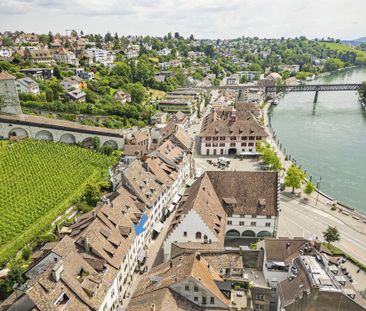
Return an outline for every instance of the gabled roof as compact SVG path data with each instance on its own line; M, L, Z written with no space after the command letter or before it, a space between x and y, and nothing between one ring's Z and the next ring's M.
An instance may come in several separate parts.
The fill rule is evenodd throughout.
M266 215L271 216L278 215L278 174L275 172L256 172L234 171L209 171L205 173L211 181L213 187L223 206L228 214L245 215ZM231 200L235 199L237 203L234 207L226 208L224 197Z
M152 206L162 192L165 186L163 181L159 180L155 175L151 173L146 171L143 164L140 160L134 160L130 165L130 166L123 171L123 179L127 179L125 184L133 194L137 196L140 200L150 207Z
M0 80L15 80L15 77L8 73L9 72L4 71L0 71Z
M304 238L297 238L293 239L289 238L266 238L262 241L266 253L266 257L267 261L274 261L283 262L287 264L291 263L293 259L301 255L304 251L306 245L310 250L310 245L309 241Z
M141 310L136 308L140 305L144 306L147 303L153 303L157 301L156 293L168 289L174 290L174 286L185 280L192 278L198 283L209 291L224 304L228 305L230 302L222 293L216 285L215 281L223 281L218 272L214 270L202 256L195 254L184 254L171 260L171 262L166 262L151 269L151 271L141 279L127 310ZM185 297L179 295L180 299ZM162 297L164 295L160 294L158 296ZM174 310L181 310L179 309L171 309Z
M226 219L226 214L208 177L207 174L203 174L187 191L182 199L180 204L177 209L174 219L169 230L170 233L183 219L186 214L192 210L194 210L217 238L219 242L224 242Z
M249 111L237 111L233 109L215 109L204 118L201 129L200 134L201 137L212 136L255 136L264 137L268 136L265 130L259 123L255 116Z

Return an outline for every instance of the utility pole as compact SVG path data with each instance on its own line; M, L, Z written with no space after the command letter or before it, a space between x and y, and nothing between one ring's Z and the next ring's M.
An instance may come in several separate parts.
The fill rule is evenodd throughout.
M319 196L320 186L322 177L320 175L319 181L317 183L317 191L316 204L314 205L317 205Z

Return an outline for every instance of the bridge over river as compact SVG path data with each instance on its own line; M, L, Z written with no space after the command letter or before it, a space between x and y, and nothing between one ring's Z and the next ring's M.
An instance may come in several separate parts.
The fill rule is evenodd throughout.
M259 86L253 86L235 85L217 86L213 86L201 87L199 88L208 90L225 89L229 89L242 91L243 90L249 90L258 89L256 90L264 89L266 93L274 92L278 93L279 92L315 92L314 103L317 103L318 95L319 91L331 92L338 91L358 91L362 84L358 83L351 83L349 84L302 84L294 86L263 86L265 87Z

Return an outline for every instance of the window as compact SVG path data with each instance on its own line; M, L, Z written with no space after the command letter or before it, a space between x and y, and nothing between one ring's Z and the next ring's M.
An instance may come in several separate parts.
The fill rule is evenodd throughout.
M230 147L235 147L237 145L234 143L230 143Z
M267 219L271 219L272 217L269 215L266 216Z
M220 137L220 140L225 140L225 137Z
M213 140L218 140L218 137L213 137Z
M247 140L247 138L248 137L244 136L243 135L242 140Z
M187 237L187 232L185 232L183 233L184 237Z
M247 143L243 142L245 143L241 143L242 148L243 147L246 147L247 145Z
M211 143L206 143L206 147L211 147Z
M185 287L185 291L189 291L189 286L187 284Z
M223 155L224 154L224 150L222 149L220 149L220 154Z
M254 146L254 143L248 143L249 148L250 147Z
M220 143L220 147L225 147L225 143Z
M206 137L206 139L207 141L211 140L211 137Z
M254 310L257 311L259 311L264 310L262 305L255 304L254 306Z
M198 287L196 286L194 286L194 292L198 292Z
M244 226L244 221L239 221L239 225L242 226Z
M256 215L252 215L252 218L256 218L258 216Z
M194 297L194 301L198 302L196 301L198 301L198 297Z
M257 140L261 140L263 138L261 136L257 136L256 138Z
M256 226L256 222L251 222L251 226Z
M215 304L215 300L214 297L211 297L210 300L210 304Z
M232 225L232 221L230 220L228 220L227 223L228 225Z
M236 140L236 138L237 137L233 136L229 139L234 140Z
M206 155L209 155L209 150L207 148L206 153Z
M256 294L256 299L258 300L262 300L263 301L265 296L262 294Z
M207 300L205 296L202 296L202 304L207 304Z
M196 232L196 239L201 239L202 237L201 232Z
M251 137L253 136L249 137L249 140L254 140L255 138L256 137Z
M270 222L266 222L265 225L266 227L270 227L271 225L271 223Z
M217 150L215 149L213 151L215 156L217 154Z

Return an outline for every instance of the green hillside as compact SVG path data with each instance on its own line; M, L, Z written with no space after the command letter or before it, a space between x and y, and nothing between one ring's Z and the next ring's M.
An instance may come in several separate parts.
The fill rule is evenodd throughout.
M321 42L321 45L337 53L338 58L341 54L345 55L351 53L355 53L356 55L356 59L355 63L360 65L362 64L366 64L366 52L357 49L341 43L329 42Z

